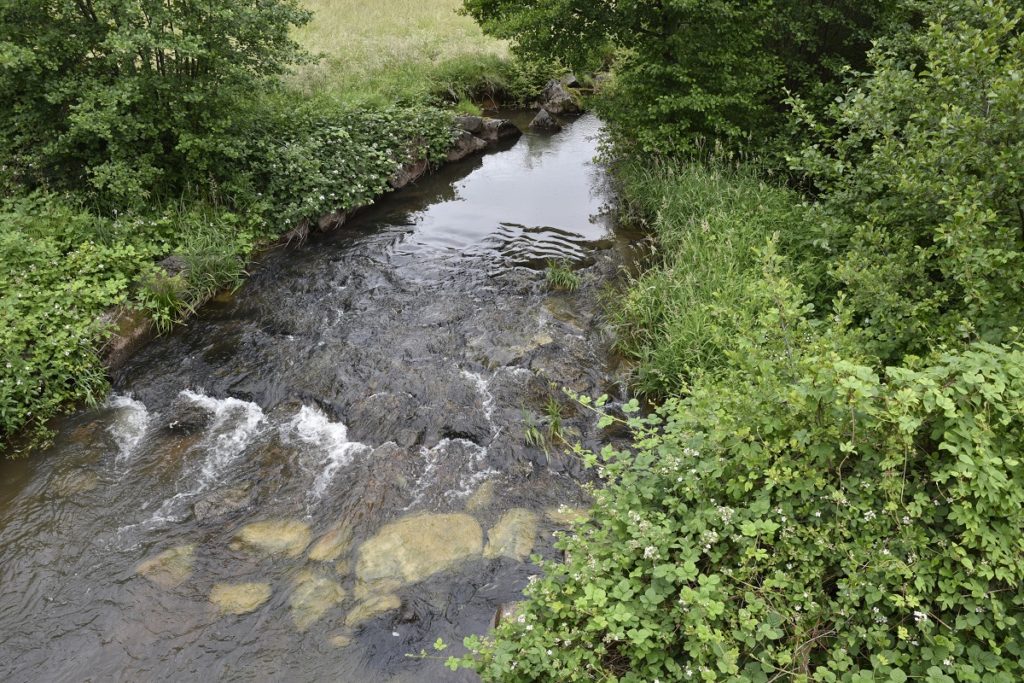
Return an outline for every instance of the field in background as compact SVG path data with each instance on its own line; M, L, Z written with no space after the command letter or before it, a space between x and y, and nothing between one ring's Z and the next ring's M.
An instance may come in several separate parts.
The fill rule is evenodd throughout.
M313 20L297 32L297 39L312 52L324 57L319 63L300 66L288 82L308 94L326 94L359 104L389 104L399 100L414 100L449 89L458 97L458 86L468 81L486 81L489 72L499 73L508 48L503 42L484 36L472 19L457 13L462 4L461 0L303 0L303 5L315 13Z

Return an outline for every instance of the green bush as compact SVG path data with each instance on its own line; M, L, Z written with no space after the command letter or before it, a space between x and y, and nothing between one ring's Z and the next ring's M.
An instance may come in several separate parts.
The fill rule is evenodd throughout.
M603 477L592 521L561 541L565 563L543 562L544 576L529 586L521 619L501 626L492 637L467 639L471 654L449 663L477 669L485 680L744 681L898 681L1010 683L1024 678L1024 347L1021 343L1023 215L1021 207L1024 17L1018 3L996 0L921 3L929 18L924 29L887 38L870 54L870 73L823 118L814 103L793 100L815 136L794 164L815 184L817 204L761 180L762 173L705 165L624 165L618 168L631 209L653 227L660 253L651 270L633 282L618 310L625 350L638 359L642 385L669 396L651 416L626 419L634 434L632 448L581 454ZM657 60L642 56L635 65L658 72ZM530 3L530 7L569 8L571 2ZM606 397L581 403L603 409ZM641 118L638 139L651 130Z
M902 41L884 44L870 55L874 73L832 108L830 121L818 122L804 112L818 137L794 163L809 173L824 192L829 212L843 216L849 228L833 235L832 247L839 255L832 268L839 287L846 290L859 322L874 334L881 354L891 357L922 351L943 340L1002 340L1024 315L1024 108L1024 12L1017 3L998 0L960 0L934 3L926 29Z
M107 308L124 302L143 256L132 244L104 242L97 236L112 229L109 222L49 198L34 197L0 207L0 308L0 437L10 437L24 430L39 440L46 436L46 421L66 404L95 400L106 387L106 376L96 352L106 336L99 317Z
M776 259L769 256L764 277L749 279L747 293L759 315L743 325L714 326L708 331L729 354L729 367L694 379L690 396L670 399L650 417L628 419L636 437L631 450L584 454L607 483L597 493L593 520L562 541L566 563L545 562L544 576L530 586L522 618L499 627L494 639L469 638L471 654L450 664L476 667L488 681L580 680L651 681L721 680L904 681L1017 681L1024 675L1024 500L1021 446L1024 441L1024 347L977 344L958 352L937 351L930 357L882 370L859 350L862 341L846 332L851 318L841 306L828 325L811 320L801 290L781 276Z
M268 98L259 103L260 116L254 116L229 184L220 188L233 202L263 217L270 235L283 233L302 221L368 204L389 190L388 181L401 164L412 158L425 158L432 162L443 160L451 144L453 134L451 113L425 105L368 109L345 107L329 99L311 99L297 103L286 99Z

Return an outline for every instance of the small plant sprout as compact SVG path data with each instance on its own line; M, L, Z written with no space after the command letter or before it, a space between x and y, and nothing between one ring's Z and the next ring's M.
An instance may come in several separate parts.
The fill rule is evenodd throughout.
M581 279L577 274L573 272L570 262L564 260L560 261L552 260L547 261L546 276L546 281L549 289L567 291L576 291L581 286Z

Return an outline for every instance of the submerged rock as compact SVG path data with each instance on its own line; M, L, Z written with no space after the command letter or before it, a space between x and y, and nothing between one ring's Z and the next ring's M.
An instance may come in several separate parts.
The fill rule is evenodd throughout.
M178 435L189 436L204 432L215 420L214 414L201 404L182 395L178 395L171 403L168 409L169 418L164 428L169 432Z
M246 484L211 493L193 504L192 508L195 519L199 521L222 516L226 514L244 509L252 503L254 496L251 484Z
M528 126L532 129L548 132L557 132L562 130L562 126L546 109L542 108Z
M290 599L292 617L297 629L302 633L326 614L328 610L342 602L346 598L346 593L339 583L326 577L318 575L310 571L303 571L293 580L293 589Z
M332 562L347 552L351 544L353 533L352 527L345 523L341 523L329 530L314 544L309 553L309 560L321 562Z
M476 512L487 508L491 506L494 500L494 495L496 484L495 480L489 479L479 486L477 490L473 492L467 501L466 505L466 509L471 512Z
M553 523L564 526L568 526L589 520L590 514L588 510L577 508L571 508L563 505L556 508L550 508L545 511L545 516Z
M99 478L97 474L93 472L80 470L66 473L58 477L54 483L53 488L56 493L61 496L68 497L89 492L97 488L99 484Z
M500 556L504 556L522 561L526 559L532 551L537 532L538 520L538 515L528 510L517 508L505 513L498 522L488 533L489 540L483 554L485 558L492 559Z
M169 589L177 587L183 583L191 576L194 563L195 545L183 545L166 550L153 557L142 562L138 565L136 572L160 587Z
M342 633L329 637L329 643L333 646L340 649L349 646L352 642L352 636L346 633Z
M270 583L241 583L233 584L221 583L213 586L209 597L210 601L223 613L240 615L254 611L267 602L272 594Z
M270 520L248 524L240 530L232 544L233 549L250 548L270 554L281 554L291 557L298 557L310 543L311 535L310 527L305 523L295 520Z
M359 580L368 583L384 579L394 579L406 583L414 583L454 566L460 562L481 554L483 541L482 529L475 519L465 514L418 514L387 525L361 546L356 571Z
M356 606L347 616L345 622L346 626L356 626L381 614L401 608L401 600L397 595L391 594L386 594L372 597Z

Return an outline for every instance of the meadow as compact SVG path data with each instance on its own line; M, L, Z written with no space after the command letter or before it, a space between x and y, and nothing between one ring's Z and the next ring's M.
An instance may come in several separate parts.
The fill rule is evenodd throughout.
M286 81L306 95L329 95L357 105L385 105L400 101L417 101L451 89L458 99L460 88L467 80L495 78L502 72L509 51L506 42L486 36L472 19L458 13L462 0L398 0L366 3L355 0L304 0L303 6L314 13L313 21L295 31L295 39L320 60L296 68Z

